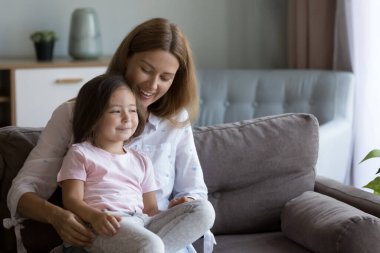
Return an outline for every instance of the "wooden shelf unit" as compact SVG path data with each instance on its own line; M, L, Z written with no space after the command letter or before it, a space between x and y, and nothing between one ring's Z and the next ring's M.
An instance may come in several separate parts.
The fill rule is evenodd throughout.
M68 99L76 96L77 92L86 81L97 75L105 72L110 60L109 56L95 60L85 60L81 61L69 59L55 59L50 62L39 62L33 59L0 59L0 127L11 125L41 127L45 125L52 112L53 108Z

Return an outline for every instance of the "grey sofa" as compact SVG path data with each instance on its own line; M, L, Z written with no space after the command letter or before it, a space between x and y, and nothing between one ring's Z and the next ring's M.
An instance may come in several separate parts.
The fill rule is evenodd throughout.
M298 253L314 252L375 253L380 249L380 201L378 197L353 187L342 184L334 180L315 175L314 169L318 154L319 125L316 118L308 114L283 114L238 122L193 128L196 146L203 169L205 180L209 190L209 198L216 211L216 220L212 230L216 237L217 244L214 249L215 253L234 252L250 252L273 253L281 252ZM12 178L16 175L28 153L36 143L41 129L10 127L0 128L0 220L10 216L6 204L6 197ZM51 226L30 220L23 222L24 227L21 231L24 244L29 252L47 252L61 241ZM16 252L16 245L13 231L0 228L0 253ZM58 189L50 199L53 203L60 204L60 193ZM194 244L200 253L202 249L202 238Z
M320 124L319 156L316 167L318 175L328 177L341 182L346 181L351 163L351 148L354 78L352 73L347 72L312 70L262 70L240 69L199 69L198 76L201 98L201 110L196 126L204 126L237 121L278 114L298 112L316 115Z
M202 104L199 118L194 127L194 137L209 193L209 198L216 211L216 220L213 229L217 242L213 252L261 252L266 253L289 252L343 252L348 253L377 252L380 247L380 197L340 183L346 172L345 157L348 151L352 111L353 74L341 72L279 70L272 71L238 70L199 70L199 76ZM11 127L0 128L0 220L10 216L6 204L6 196L11 183L29 152L37 142L41 128ZM27 219L21 232L27 252L46 252L62 242L51 226ZM0 253L16 252L14 232L0 226ZM51 202L61 205L59 188L50 198ZM308 114L296 114L292 112L308 112L316 115L318 119ZM202 249L202 239L195 243L197 249ZM331 159L331 148L336 148ZM316 162L318 167L316 176L315 170Z
M318 122L314 116L306 114L283 114L239 122L194 128L195 141L209 191L209 198L216 211L216 220L212 230L216 237L217 244L214 252L220 253L231 252L254 252L271 253L290 252L295 253L318 252L322 253L339 252L349 253L380 252L380 198L367 192L325 177L315 175L315 166L318 154ZM202 249L202 242L198 241L196 245L198 249Z

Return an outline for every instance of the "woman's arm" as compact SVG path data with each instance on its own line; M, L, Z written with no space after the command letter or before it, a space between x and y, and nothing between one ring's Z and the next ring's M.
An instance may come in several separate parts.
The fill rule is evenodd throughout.
M26 193L35 193L43 199L48 199L53 193L57 186L56 177L62 163L63 157L67 150L72 136L71 123L73 104L69 103L64 103L55 110L51 118L39 137L37 144L32 150L18 174L12 182L12 185L8 193L8 206L13 217L18 217L18 207L24 207L31 209L35 206L26 206L29 202L20 205L19 201L24 201L20 198ZM38 217L35 218L29 214L28 216L30 218L38 220ZM24 214L34 210L27 210L28 212L23 212L20 210Z
M171 200L170 201L168 207L169 208L171 208L177 205L187 202L193 201L195 199L191 197L181 197L179 198L175 198Z
M61 182L63 198L64 207L76 214L83 220L91 225L97 234L110 236L116 233L118 228L120 227L119 222L121 219L120 217L111 215L105 212L103 212L92 207L83 201L84 186L84 182L80 180L73 179L69 179Z
M23 166L14 180L8 193L7 202L13 218L25 217L51 224L63 240L77 246L86 246L91 240L92 235L90 231L83 226L78 217L69 211L67 211L46 201L51 195L57 187L56 178L59 169L64 155L70 142L72 136L71 123L73 103L65 103L59 106L54 112L51 118L39 137L38 143L31 152Z
M208 191L203 177L203 173L197 153L196 147L195 146L193 134L191 126L187 126L186 128L181 129L182 133L178 136L176 145L175 176L174 186L173 193L173 199L178 199L180 203L190 201L193 199L198 199L200 198L207 199L207 195ZM170 203L169 206L173 206L174 203Z
M93 236L90 230L86 228L83 222L73 213L53 204L52 204L35 193L30 192L25 194L20 198L18 209L20 214L27 218L31 217L35 220L51 224L63 240L73 245L84 247L85 246L90 246Z

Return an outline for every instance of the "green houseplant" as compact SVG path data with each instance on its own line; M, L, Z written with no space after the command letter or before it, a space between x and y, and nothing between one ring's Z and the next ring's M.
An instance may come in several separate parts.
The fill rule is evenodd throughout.
M58 38L55 33L54 31L44 30L40 31L37 31L31 34L30 38L34 43L35 48L36 52L36 56L38 61L51 61L53 57L53 51L55 42Z
M368 183L368 184L362 187L367 188L368 188L373 190L375 195L380 195L380 176L377 176L377 177ZM371 151L370 151L360 163L365 161L369 159L376 158L380 158L380 151L379 149L375 149ZM376 173L377 174L379 174L380 172L380 167Z

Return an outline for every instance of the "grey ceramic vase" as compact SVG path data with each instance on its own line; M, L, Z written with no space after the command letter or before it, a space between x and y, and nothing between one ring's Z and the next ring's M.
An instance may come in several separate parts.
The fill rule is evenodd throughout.
M101 34L100 31L98 18L96 13L94 9L90 8L80 8L73 11L71 18L70 30L69 43L69 55L75 59L80 60L86 60L95 59L99 58L102 54Z

